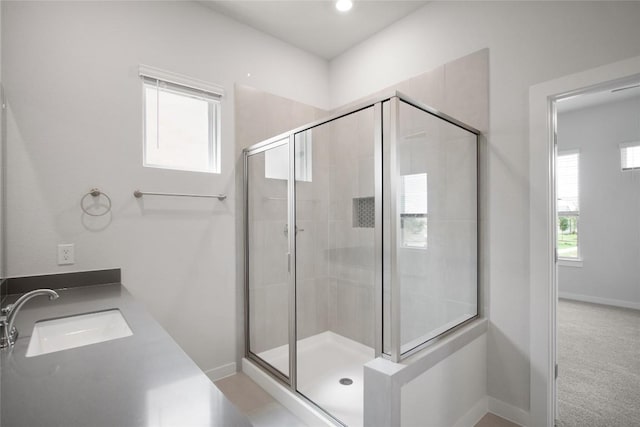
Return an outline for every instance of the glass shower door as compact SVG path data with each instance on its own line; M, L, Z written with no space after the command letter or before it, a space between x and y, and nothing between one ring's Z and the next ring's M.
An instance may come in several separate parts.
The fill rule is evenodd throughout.
M247 179L247 244L248 308L247 312L248 330L248 348L251 356L268 365L282 379L288 381L290 371L289 344L290 281L288 267L288 205L289 146L288 138L266 149L248 154L246 167Z
M374 107L369 107L295 134L295 214L296 234L295 239L297 391L346 425L358 426L363 424L363 365L374 358L375 334L375 282L376 266L375 243L375 122Z

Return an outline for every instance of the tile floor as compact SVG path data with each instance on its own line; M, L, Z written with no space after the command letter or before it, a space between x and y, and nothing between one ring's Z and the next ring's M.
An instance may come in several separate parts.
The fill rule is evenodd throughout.
M519 425L498 416L491 413L487 413L474 427L518 427Z
M276 401L267 393L247 376L241 372L214 382L216 385L231 402L247 415L255 427L307 427L302 421ZM495 415L488 413L474 427L518 427L518 425Z
M252 380L242 372L237 373L222 379L214 383L230 401L241 411L246 414L255 427L307 427L302 421L272 398L269 394L260 387Z

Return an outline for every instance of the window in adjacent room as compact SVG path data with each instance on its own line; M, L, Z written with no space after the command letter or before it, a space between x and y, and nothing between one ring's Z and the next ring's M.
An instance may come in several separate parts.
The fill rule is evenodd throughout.
M166 72L141 67L140 73L143 83L144 127L144 142L143 165L147 167L214 173L220 173L220 102L222 90L192 83L198 81ZM164 75L170 76L163 80Z
M562 259L576 260L580 259L579 242L579 151L566 151L558 153L556 166L557 182L557 245L558 257Z
M633 142L629 142L620 144L621 162L621 169L624 170L640 169L640 141Z
M422 173L401 176L401 197L400 201L401 237L402 246L406 248L412 248L427 249L427 173Z

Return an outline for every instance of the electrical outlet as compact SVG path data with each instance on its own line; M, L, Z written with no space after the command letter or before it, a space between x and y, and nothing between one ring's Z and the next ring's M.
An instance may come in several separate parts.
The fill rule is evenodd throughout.
M74 248L74 244L58 244L58 265L74 264L75 260Z

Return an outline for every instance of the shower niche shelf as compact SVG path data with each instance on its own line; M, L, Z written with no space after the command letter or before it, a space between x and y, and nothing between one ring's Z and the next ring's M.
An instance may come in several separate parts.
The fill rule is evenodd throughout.
M354 228L375 228L375 199L372 195L371 197L354 198L352 201L353 205L353 219L352 223Z

